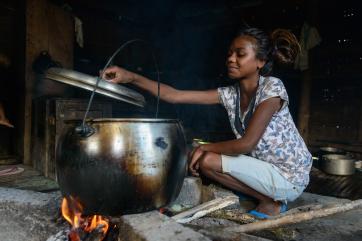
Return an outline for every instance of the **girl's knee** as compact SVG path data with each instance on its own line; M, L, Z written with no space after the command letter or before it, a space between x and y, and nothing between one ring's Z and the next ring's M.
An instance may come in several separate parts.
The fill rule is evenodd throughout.
M206 152L200 160L199 163L199 167L203 172L212 171L220 171L218 170L222 168L218 167L222 164L220 164L220 155L210 152Z

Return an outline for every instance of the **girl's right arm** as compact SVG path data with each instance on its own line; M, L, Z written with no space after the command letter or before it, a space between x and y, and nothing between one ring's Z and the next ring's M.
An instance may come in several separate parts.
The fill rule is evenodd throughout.
M171 103L203 104L219 104L219 99L218 94L216 89L212 90L198 91L178 90L168 85L160 83L160 98L165 101ZM147 91L156 96L157 96L158 92L158 83L145 77L116 66L108 68L103 72L102 78L110 82L117 83L131 83Z

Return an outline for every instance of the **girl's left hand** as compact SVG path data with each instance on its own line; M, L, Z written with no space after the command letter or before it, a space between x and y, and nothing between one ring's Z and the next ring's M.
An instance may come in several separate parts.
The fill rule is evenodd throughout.
M190 155L189 171L190 171L193 176L199 176L198 169L199 171L199 161L200 157L204 154L204 151L199 147L198 147L194 149Z

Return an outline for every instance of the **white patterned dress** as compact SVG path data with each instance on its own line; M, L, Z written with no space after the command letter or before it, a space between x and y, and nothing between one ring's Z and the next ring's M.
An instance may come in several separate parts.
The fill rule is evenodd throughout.
M242 122L245 115L250 111L254 112L256 107L261 103L266 100L273 97L280 97L283 101L283 105L280 110L273 114L271 120L261 138L249 155L260 160L270 163L279 173L291 183L299 186L306 187L309 182L309 174L312 163L312 157L297 129L294 123L288 107L288 96L285 87L280 79L273 77L265 77L261 76L255 98L255 103L252 110L250 104L244 115L240 114L240 119ZM235 127L235 116L236 104L240 109L240 104L236 102L237 96L237 91L241 91L237 83L236 85L218 88L220 101L227 111L232 129L237 139L242 137ZM241 126L245 129L244 122Z

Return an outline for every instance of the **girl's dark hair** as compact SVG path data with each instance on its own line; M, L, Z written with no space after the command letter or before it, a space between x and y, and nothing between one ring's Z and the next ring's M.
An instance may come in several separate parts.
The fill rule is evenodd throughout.
M271 73L273 65L274 60L282 64L289 64L293 63L296 57L300 51L300 46L297 39L294 34L287 30L283 29L277 29L272 32L269 37L264 31L257 28L244 28L238 32L237 37L244 36L249 36L256 39L255 46L256 57L261 60L265 60L265 65L261 68L259 73L262 75L267 75Z

